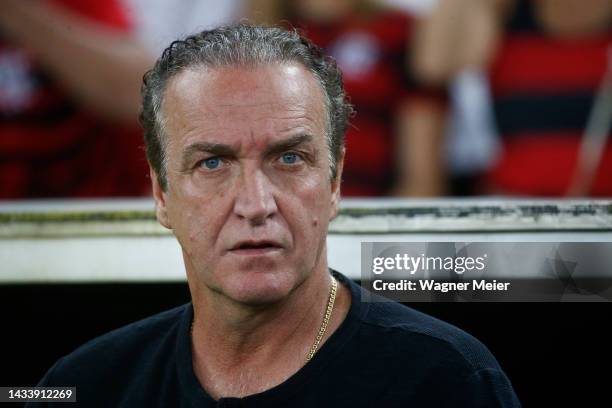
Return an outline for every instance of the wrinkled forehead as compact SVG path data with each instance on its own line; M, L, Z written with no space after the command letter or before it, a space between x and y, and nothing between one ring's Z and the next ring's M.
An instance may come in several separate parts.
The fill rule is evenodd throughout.
M260 134L273 134L286 132L292 130L324 135L327 131L327 112L324 94L319 82L309 70L297 63L248 66L233 66L214 68L198 66L185 69L170 80L165 91L162 108L166 135L173 139L179 136L196 137L204 135L219 137L230 137L238 133L248 131Z
M325 95L320 83L308 69L299 63L295 62L282 63L247 65L235 65L209 68L205 66L198 65L186 68L170 78L165 88L162 106L164 113L167 109L169 96L173 103L186 102L190 105L198 104L204 106L225 106L245 104L257 102L273 104L294 103L311 103L312 107L320 110L326 107Z

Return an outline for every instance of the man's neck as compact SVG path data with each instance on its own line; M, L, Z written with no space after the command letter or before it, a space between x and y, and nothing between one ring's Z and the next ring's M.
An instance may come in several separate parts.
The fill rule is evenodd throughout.
M310 329L316 331L321 323L322 313L328 301L331 281L330 275L326 271L309 277L297 287L283 300L272 304L255 306L241 304L217 293L194 299L194 332L199 344L205 343L209 345L208 350L214 349L216 355L225 355L238 358L245 353L251 356L262 354L265 349L286 344L294 336Z
M270 388L283 382L301 368L320 328L330 295L331 279L326 269L309 277L284 300L271 305L257 307L241 305L217 296L203 297L194 302L195 319L192 340L195 372L202 385L213 397L249 395ZM343 320L350 304L350 296L346 288L339 288L337 302L324 341L333 333Z

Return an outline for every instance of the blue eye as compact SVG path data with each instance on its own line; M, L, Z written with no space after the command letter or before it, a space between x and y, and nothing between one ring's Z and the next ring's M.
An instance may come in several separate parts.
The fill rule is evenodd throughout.
M284 153L281 157L282 162L285 164L294 164L298 161L299 157L296 153Z
M213 158L206 159L201 162L201 166L203 166L207 168L208 169L213 170L219 167L221 163L221 162L220 158L216 157L211 157Z

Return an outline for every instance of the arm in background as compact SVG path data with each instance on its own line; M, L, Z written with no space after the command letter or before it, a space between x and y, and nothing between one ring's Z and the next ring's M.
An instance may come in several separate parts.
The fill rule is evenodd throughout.
M448 83L458 73L466 68L482 68L487 66L495 52L497 42L500 34L503 17L514 3L510 0L439 0L429 16L425 18L417 30L414 47L414 70L418 78L428 83L437 84Z
M10 41L27 49L73 96L95 112L109 119L117 121L134 121L140 109L140 85L142 76L152 63L152 59L141 44L129 33L109 28L63 9L49 2L34 0L3 0L0 6L0 30Z
M431 101L411 101L400 107L397 116L396 157L398 180L392 192L394 196L428 197L443 196L446 192L445 172L441 147L442 145L445 120L445 109L438 103Z

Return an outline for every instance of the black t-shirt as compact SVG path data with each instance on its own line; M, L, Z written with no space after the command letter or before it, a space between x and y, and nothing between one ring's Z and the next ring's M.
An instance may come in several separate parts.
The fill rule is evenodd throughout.
M352 303L345 320L310 361L285 382L266 391L243 398L225 398L215 401L203 389L193 371L190 329L193 313L192 304L187 304L121 328L89 342L56 363L40 382L39 386L77 386L77 404L72 403L66 406L151 407L434 407L516 407L520 405L509 381L492 355L479 341L459 329L400 304L375 298L343 275L333 272L339 282L350 288Z

